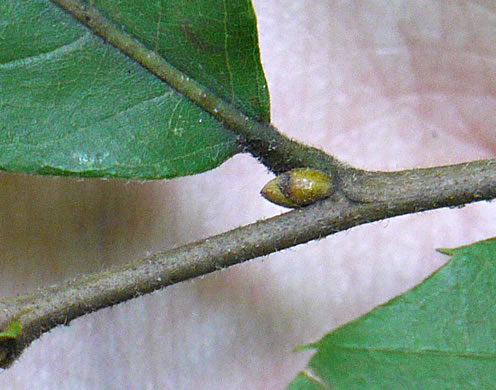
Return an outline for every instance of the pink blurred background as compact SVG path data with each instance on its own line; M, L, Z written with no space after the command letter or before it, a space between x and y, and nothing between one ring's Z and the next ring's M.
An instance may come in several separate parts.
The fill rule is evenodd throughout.
M410 288L448 259L433 249L459 246L496 235L496 205L480 202L461 209L448 209L401 217L361 227L197 279L76 320L68 327L60 327L35 342L11 369L0 373L0 389L282 389L305 365L312 353L293 353L296 346L317 340L322 335ZM399 1L255 0L262 58L271 93L273 123L289 136L316 146L362 168L390 170L438 165L494 157L496 153L496 11L493 1ZM158 251L280 213L284 210L263 200L257 192L272 175L245 154L231 159L218 169L201 175L167 182L141 183L0 175L0 295L9 297L80 274L139 259L149 252Z

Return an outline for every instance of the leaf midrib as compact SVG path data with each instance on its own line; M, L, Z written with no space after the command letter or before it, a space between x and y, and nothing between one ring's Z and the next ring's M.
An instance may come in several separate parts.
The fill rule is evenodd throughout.
M161 80L165 82L196 105L222 122L237 133L249 139L253 136L253 127L259 131L261 124L215 94L208 88L175 67L163 57L147 47L135 37L124 31L100 13L98 9L92 6L85 7L81 2L74 0L50 0L56 5L63 9L83 24L96 35L100 37L134 61L142 66Z

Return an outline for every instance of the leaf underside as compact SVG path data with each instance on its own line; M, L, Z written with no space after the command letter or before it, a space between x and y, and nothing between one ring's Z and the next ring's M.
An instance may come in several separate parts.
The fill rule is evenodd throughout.
M449 263L418 286L368 314L329 334L315 344L307 347L318 349L309 365L290 385L289 389L470 389L496 389L496 240L492 239L465 247L440 251L454 256Z
M239 151L235 136L224 128L221 123L131 59L96 36L66 12L47 0L2 0L0 4L0 170L14 172L92 177L113 177L135 179L149 179L170 178L198 173L214 168ZM95 0L92 4L111 21L143 44L158 53L187 76L201 83L248 115L263 122L269 122L269 97L259 55L255 16L249 0L156 1L142 0L105 1Z

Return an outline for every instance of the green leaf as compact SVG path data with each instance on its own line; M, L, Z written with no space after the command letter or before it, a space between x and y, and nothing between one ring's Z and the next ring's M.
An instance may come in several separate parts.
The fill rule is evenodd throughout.
M0 169L13 172L141 179L169 178L202 172L215 167L239 151L235 136L224 128L221 123L133 60L99 38L69 14L48 0L2 0L0 4ZM200 1L150 0L96 0L89 2L80 0L81 4L91 4L127 34L151 49L190 78L204 85L217 96L231 103L247 115L263 122L269 122L269 96L259 56L255 17L250 0L204 0Z
M288 389L471 389L496 389L496 238L465 247L439 251L453 255L452 260L420 285L376 310L327 335L323 339L308 347L318 350L305 370L292 382Z
M18 321L11 321L7 326L4 331L0 332L0 341L7 339L14 339L18 337L22 332L23 326L22 328L22 324Z

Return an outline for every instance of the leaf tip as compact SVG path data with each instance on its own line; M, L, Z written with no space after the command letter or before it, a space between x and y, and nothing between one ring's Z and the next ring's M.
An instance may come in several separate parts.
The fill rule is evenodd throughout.
M445 248L437 248L436 251L440 253L445 255L452 256L455 254L455 249Z
M10 339L15 339L20 335L22 334L23 327L21 322L19 321L11 321L1 333L0 331L0 342L1 340Z
M310 350L317 350L318 348L318 344L316 343L311 343L309 344L301 345L294 348L293 351L294 353Z

